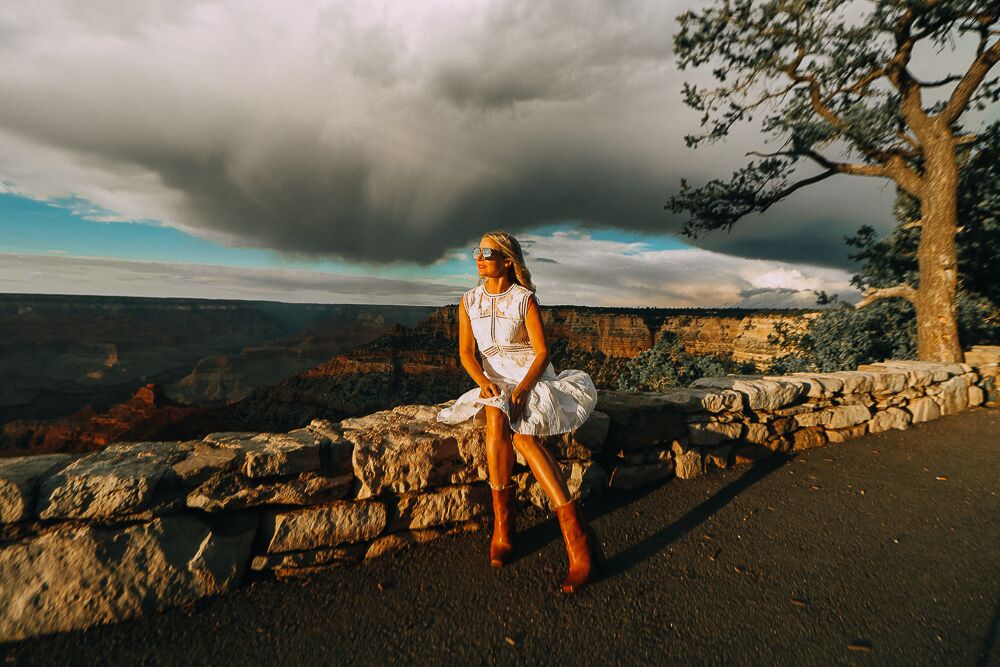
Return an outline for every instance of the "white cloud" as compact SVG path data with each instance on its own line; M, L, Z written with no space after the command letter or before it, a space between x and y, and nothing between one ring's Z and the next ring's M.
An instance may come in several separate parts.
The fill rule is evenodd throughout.
M550 236L528 234L520 237L542 305L699 307L815 308L815 290L823 290L851 303L859 298L850 284L850 274L841 270L768 260L747 259L700 249L657 250L643 243L595 239L585 232L560 232ZM477 283L474 271L442 278L386 278L375 275L339 275L307 270L254 268L57 255L0 254L0 292L115 295L263 300L294 302L441 305L456 303L461 293ZM455 254L457 258L473 263L466 251Z
M592 238L587 232L561 232L550 236L524 235L521 240L540 302L547 305L568 304L603 306L811 308L816 306L815 290L823 290L851 303L859 298L857 292L850 284L850 274L844 270L769 260L748 259L696 248L658 250L640 242L624 242Z
M457 301L463 290L447 280L409 280L332 274L302 270L253 268L93 257L75 257L22 254L2 254L0 258L0 292L17 293L201 298L280 301L292 303L338 303L436 305Z

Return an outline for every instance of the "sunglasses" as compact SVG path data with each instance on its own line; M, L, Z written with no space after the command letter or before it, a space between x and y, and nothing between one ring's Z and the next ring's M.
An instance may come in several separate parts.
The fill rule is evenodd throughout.
M487 261L496 261L501 259L505 256L499 249L475 247L473 250L473 258L477 260L481 258Z

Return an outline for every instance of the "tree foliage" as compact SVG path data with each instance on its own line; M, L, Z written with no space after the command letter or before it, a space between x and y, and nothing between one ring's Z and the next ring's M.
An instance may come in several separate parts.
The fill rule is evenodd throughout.
M649 391L658 392L671 387L686 386L695 380L704 377L722 376L733 373L751 373L755 371L752 364L736 362L729 357L714 355L693 355L686 352L678 337L671 332L663 332L651 348L632 358L619 375L618 389L626 391Z
M989 70L1000 57L1000 42L994 38L999 13L996 3L980 0L877 1L859 18L849 14L861 4L834 0L722 0L709 7L680 15L680 31L673 40L681 69L711 64L718 86L710 89L684 84L684 102L702 113L704 133L685 137L691 147L725 138L736 124L762 115L761 130L781 148L766 154L759 153L727 181L714 180L696 189L683 182L680 193L669 200L668 209L691 214L683 230L693 237L706 230L727 229L748 213L761 212L801 188L841 173L891 178L911 194L922 172L923 153L919 139L909 134L907 105L916 105L920 115L937 114L950 125L969 107L980 109L1000 98L997 76L987 80ZM979 39L976 60L964 75L953 74L940 81L921 81L908 68L912 51L920 41L944 48L969 34ZM949 98L922 108L922 92L956 84ZM794 180L801 162L822 169L818 173ZM841 150L842 161L826 153L829 148Z

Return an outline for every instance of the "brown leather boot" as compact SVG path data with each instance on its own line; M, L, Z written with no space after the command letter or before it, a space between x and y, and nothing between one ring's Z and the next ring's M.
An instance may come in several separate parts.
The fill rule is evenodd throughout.
M576 500L555 508L566 545L569 561L569 573L562 585L562 592L571 593L596 579L598 572L600 554L596 537L584 518Z
M513 551L513 538L515 527L515 515L514 488L511 484L498 489L491 486L493 500L494 520L494 529L490 549L490 563L492 567L500 568L508 561Z

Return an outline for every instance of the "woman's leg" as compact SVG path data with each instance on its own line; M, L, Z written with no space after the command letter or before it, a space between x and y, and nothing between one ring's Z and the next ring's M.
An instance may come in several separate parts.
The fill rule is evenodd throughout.
M490 548L490 564L494 567L502 567L512 555L515 517L514 489L511 478L512 469L515 458L506 416L499 408L486 407L487 413L486 446L494 514L494 528Z
M514 446L525 458L534 475L554 506L566 546L569 563L569 572L560 589L566 593L571 593L593 581L597 574L595 551L598 541L582 514L578 503L572 502L561 469L548 451L535 436L516 434L512 435Z
M511 440L511 433L505 413L498 408L485 406L486 414L486 442L487 458L491 487L500 488L510 485L512 472L515 456Z
M513 445L524 457L536 479L539 483L555 508L564 505L570 501L570 495L563 476L562 471L558 464L536 436L513 433Z

